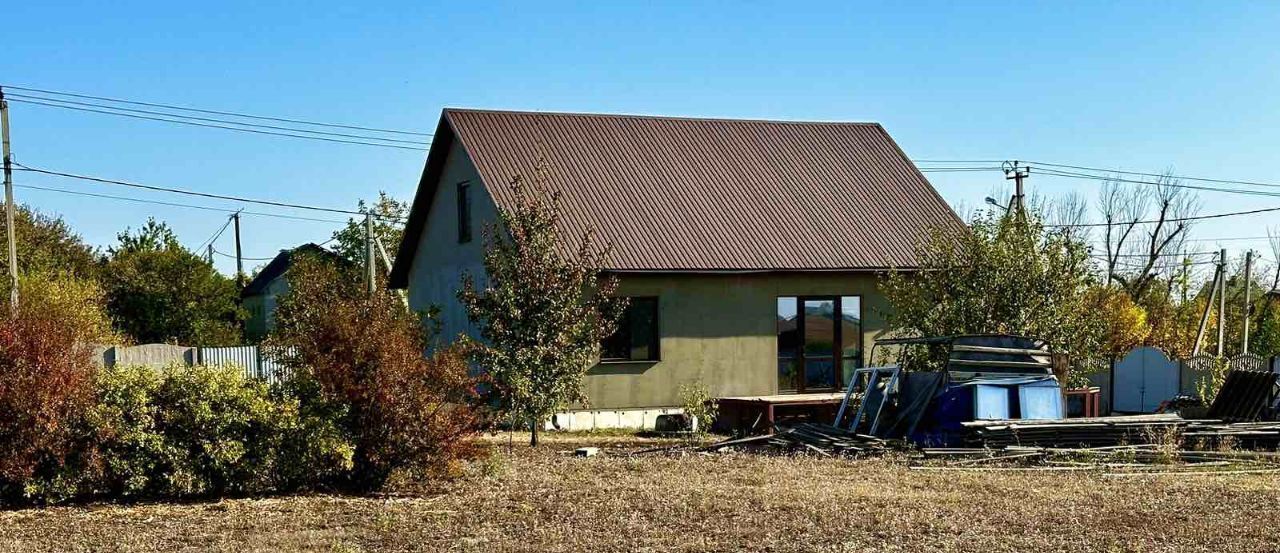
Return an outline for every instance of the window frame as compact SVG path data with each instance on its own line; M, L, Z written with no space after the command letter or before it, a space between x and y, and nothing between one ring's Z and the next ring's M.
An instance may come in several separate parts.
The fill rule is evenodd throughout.
M628 301L628 306L622 315L623 319L614 334L601 341L599 364L657 363L662 360L661 306L659 295L642 295L640 296L624 296ZM612 357L607 357L604 342L623 330L623 324L631 324L630 311L636 300L652 301L653 308L652 333L652 352L648 358ZM628 337L632 336L628 328Z
M856 357L845 357L844 352L843 324L834 324L833 333L834 347L831 355L836 384L834 388L817 387L813 389L812 393L837 392L846 389L848 377L853 373L846 374L843 362L847 359L856 360L856 367L865 367L865 334L863 302L864 298L862 294L837 294L781 295L775 296L774 311L776 321L777 305L781 299L793 299L796 304L796 332L799 341L796 345L795 353L790 358L779 355L778 333L775 325L775 369L784 360L792 361L794 367L791 387L783 387L779 380L777 390L781 394L798 394L811 393L805 382L805 337L804 306L806 301L833 301L833 314L838 320L843 316L844 298L856 298L858 303L858 352Z
M456 184L455 193L456 194L457 240L458 244L470 243L473 237L472 228L472 207L471 184L470 180L464 180Z

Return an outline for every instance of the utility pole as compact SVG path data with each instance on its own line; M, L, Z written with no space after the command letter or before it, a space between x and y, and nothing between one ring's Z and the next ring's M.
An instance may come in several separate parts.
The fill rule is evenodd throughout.
M1248 250L1246 254L1244 272L1244 293L1243 328L1241 348L1241 353L1248 353L1249 343L1250 321L1251 312L1250 305L1251 274L1252 254L1252 250Z
M236 265L236 281L238 286L243 288L244 284L243 261L242 255L240 217L240 213L237 211L232 216L234 221L235 243Z
M374 231L373 218L372 213L365 213L365 232L366 250L365 254L366 268L366 281L368 293L372 296L375 291L375 266Z
M1015 180L1015 193L1010 204L1010 209L1015 209L1016 205L1017 216L1021 217L1024 216L1025 205L1024 196L1024 180L1029 176L1030 168L1022 165L1015 159L1012 163L1005 161L1003 169L1006 175L1006 180Z
M1220 249L1219 264L1221 277L1218 282L1219 291L1218 298L1218 315L1219 313L1218 328L1217 357L1222 358L1225 352L1224 346L1225 336L1225 308L1226 254L1226 248Z
M1214 272L1214 277L1210 289L1210 296L1207 301L1203 310L1193 348L1192 356L1199 355L1207 327L1208 318L1218 291L1218 286L1220 281L1223 277L1223 266L1220 260Z
M11 309L16 312L19 300L15 226L15 208L13 191L11 149L9 130L8 105L4 98L3 89L0 87L0 134L2 134L3 152L3 175L5 191L5 212L9 271L10 275L10 299Z
M213 255L214 257L213 246L214 245L210 244L207 247L206 257L208 262L212 265L214 262Z

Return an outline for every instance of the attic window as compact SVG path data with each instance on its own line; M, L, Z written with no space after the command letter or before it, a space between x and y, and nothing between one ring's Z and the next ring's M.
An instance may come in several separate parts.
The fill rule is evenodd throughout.
M466 243L472 240L471 203L470 185L469 181L464 181L457 184L457 209L458 243Z

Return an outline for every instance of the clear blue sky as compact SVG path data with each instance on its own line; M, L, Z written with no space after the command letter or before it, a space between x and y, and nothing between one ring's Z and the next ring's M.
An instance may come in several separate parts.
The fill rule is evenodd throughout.
M0 83L208 108L369 126L432 130L444 106L754 118L881 122L913 159L1032 159L1136 170L1280 182L1275 152L1280 143L1280 4L1195 2L925 3L914 4L841 2L797 8L794 2L511 4L480 6L467 2L303 2L265 6L263 2L189 4L154 2L11 2L5 7ZM30 165L154 184L346 208L380 190L411 198L425 153L281 139L14 104L11 117L15 158ZM125 225L137 226L150 214L169 222L191 247L208 238L225 220L219 213L75 197L20 188L20 201L64 216L91 244L108 245ZM269 257L281 248L327 239L335 224L244 217L245 256ZM974 206L1003 181L1000 174L941 173L929 177L952 205ZM19 173L19 183L230 207L234 205ZM1277 214L1202 223L1195 237L1262 236ZM1280 205L1280 200L1203 193L1204 213ZM1076 189L1093 198L1096 183L1032 176L1029 189L1052 196ZM217 244L219 251L234 251L228 233ZM1264 243L1228 242L1235 250Z

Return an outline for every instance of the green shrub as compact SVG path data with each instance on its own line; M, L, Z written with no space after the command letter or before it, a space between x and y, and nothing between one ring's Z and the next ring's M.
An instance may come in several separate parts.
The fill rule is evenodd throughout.
M704 435L710 431L718 415L718 405L708 388L700 381L696 381L690 384L681 385L679 392L684 414L692 419L696 420L696 429L695 435Z
M72 498L104 497L120 499L209 497L268 493L321 487L349 472L353 449L338 423L340 408L318 409L298 386L269 389L265 383L245 378L237 367L175 366L166 368L120 367L101 370L96 383L96 403L77 424L75 455L65 464L48 469L23 485L27 501L50 503Z

